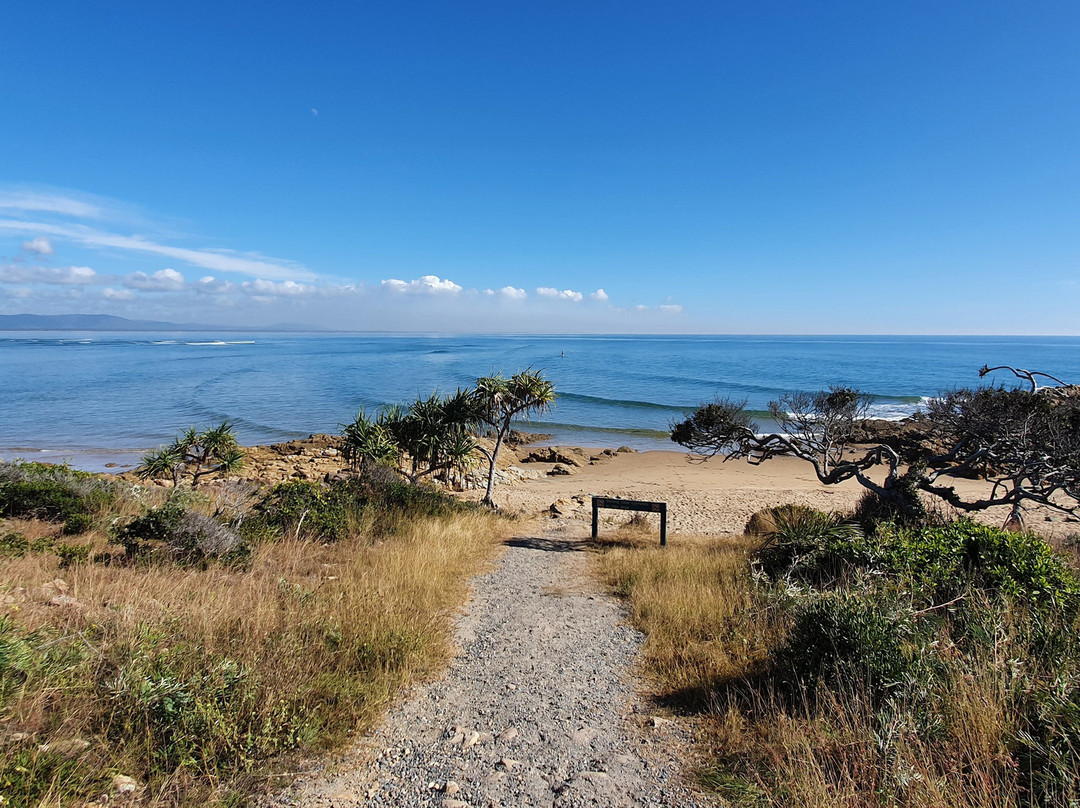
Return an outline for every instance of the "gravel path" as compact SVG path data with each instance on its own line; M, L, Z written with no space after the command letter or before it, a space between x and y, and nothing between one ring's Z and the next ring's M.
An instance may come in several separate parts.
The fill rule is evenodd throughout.
M392 709L381 726L338 761L301 777L290 790L267 803L272 806L443 806L450 808L498 806L694 806L711 804L691 795L680 775L687 761L687 732L678 723L645 715L628 674L643 637L623 621L620 606L590 579L580 524L561 522L537 536L514 539L493 571L474 580L474 598L456 626L460 653L442 680L417 687L406 701Z

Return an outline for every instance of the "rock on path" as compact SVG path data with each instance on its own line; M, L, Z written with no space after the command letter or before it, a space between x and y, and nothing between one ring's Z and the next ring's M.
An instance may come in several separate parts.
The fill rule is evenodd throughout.
M289 791L268 801L269 806L445 806L451 808L498 806L692 806L708 804L690 794L680 774L686 763L686 732L673 722L647 718L638 711L629 670L643 637L623 621L621 607L590 580L581 539L569 534L582 528L564 523L535 538L514 539L493 571L474 580L474 599L456 626L460 652L442 680L417 687L408 700L392 709L381 726L331 768L307 773Z

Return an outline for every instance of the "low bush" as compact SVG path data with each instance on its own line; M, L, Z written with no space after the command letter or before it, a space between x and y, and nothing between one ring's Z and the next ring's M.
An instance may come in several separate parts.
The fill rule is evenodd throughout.
M276 537L306 538L322 541L336 541L362 533L373 539L393 533L404 520L442 516L469 511L476 507L460 501L431 486L404 481L391 470L376 466L367 468L363 476L342 478L326 483L296 480L278 484L255 506L239 527L244 536L254 540Z
M46 536L32 541L27 539L23 533L16 531L10 531L0 536L0 558L19 558L29 553L50 552L54 547L55 543L53 539Z
M0 516L33 518L69 523L70 529L66 532L82 532L92 524L92 517L106 511L115 500L117 491L115 486L91 474L74 470L62 465L58 466L36 463L0 463Z
M129 560L150 560L164 553L173 561L190 564L212 559L236 561L246 557L245 541L230 529L198 511L184 507L176 502L169 502L164 505L150 510L116 529L115 541L122 545Z
M837 576L842 573L849 556L864 538L859 527L840 514L828 514L800 506L781 506L756 513L747 525L766 532L756 534L764 538L755 555L754 564L771 578L784 577L794 580L819 581Z

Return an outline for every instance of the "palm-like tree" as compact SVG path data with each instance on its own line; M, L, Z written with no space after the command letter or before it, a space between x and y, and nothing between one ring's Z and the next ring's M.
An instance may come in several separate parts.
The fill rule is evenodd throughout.
M382 463L393 462L402 475L414 483L426 476L454 470L462 471L472 462L477 446L472 431L480 422L480 415L472 391L459 389L453 395L441 396L437 393L417 399L407 407L396 405L383 408L373 420L361 410L354 422L342 427L346 456L353 466L362 468L369 462ZM402 461L407 459L407 465L402 468Z
M477 379L474 394L482 421L493 427L496 433L495 445L491 452L481 449L487 457L489 466L486 492L482 502L494 508L492 495L498 458L502 445L514 419L531 414L541 415L555 405L556 395L553 383L543 377L543 372L526 369L507 379L499 373Z
M188 428L174 439L173 443L143 457L142 465L135 470L141 479L157 479L171 476L175 488L183 475L190 474L192 487L196 487L202 477L212 474L224 474L237 471L243 466L244 452L237 442L231 422L223 421L220 425L200 431L194 427Z

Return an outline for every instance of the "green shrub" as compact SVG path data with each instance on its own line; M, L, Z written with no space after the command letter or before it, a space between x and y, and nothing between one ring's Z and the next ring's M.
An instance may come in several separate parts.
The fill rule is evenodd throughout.
M247 536L255 532L275 532L288 535L304 535L324 541L335 541L345 538L349 532L349 512L361 509L366 501L358 488L350 482L325 485L315 482L295 480L278 484L255 506L253 514L243 522L241 528Z
M79 519L104 511L115 501L115 486L88 473L76 471L64 466L51 466L46 464L17 462L13 463L0 463L0 516L38 518L50 521L68 521L74 519L73 525L79 524Z
M848 521L840 514L829 514L798 506L787 506L766 510L767 516L757 522L760 527L771 521L771 531L757 550L754 559L755 565L770 577L816 582L832 579L841 574L846 566L865 548L865 538L858 526Z
M230 562L239 561L246 557L245 541L233 531L205 515L174 502L170 502L158 508L154 508L115 530L115 542L123 546L129 559L152 559L163 552L172 560L183 563L197 563L212 558Z
M69 568L72 564L83 563L89 559L90 553L92 548L88 545L75 545L64 543L60 543L55 546L54 550L60 561L59 566L63 569Z
M297 480L278 484L254 508L252 513L238 526L243 535L253 541L281 535L302 536L321 541L338 541L364 530L372 538L394 532L399 520L446 515L474 506L462 503L433 487L404 481L390 470L375 466L368 468L363 477L351 477L324 483Z
M812 690L821 684L853 694L868 694L876 701L891 693L903 691L912 687L915 672L914 649L915 624L910 610L848 593L834 593L819 599L805 599L797 606L795 620L785 645L777 654L777 667L790 688Z
M11 531L0 536L0 557L6 557L15 558L22 557L30 549L30 543L23 534L19 532Z
M73 513L67 517L62 529L62 533L69 535L76 535L87 532L93 528L94 523L94 519L91 515L84 513Z
M29 553L46 552L53 549L54 543L50 537L42 537L32 542L27 539L21 532L12 531L0 536L0 557L17 558Z
M993 596L1006 596L1041 612L1049 608L1064 607L1070 615L1076 611L1080 597L1080 578L1044 540L1033 534L1018 534L963 519L945 526L921 530L894 529L883 531L876 539L877 553L874 571L909 581L930 598L939 601L956 597L970 587L986 592Z

